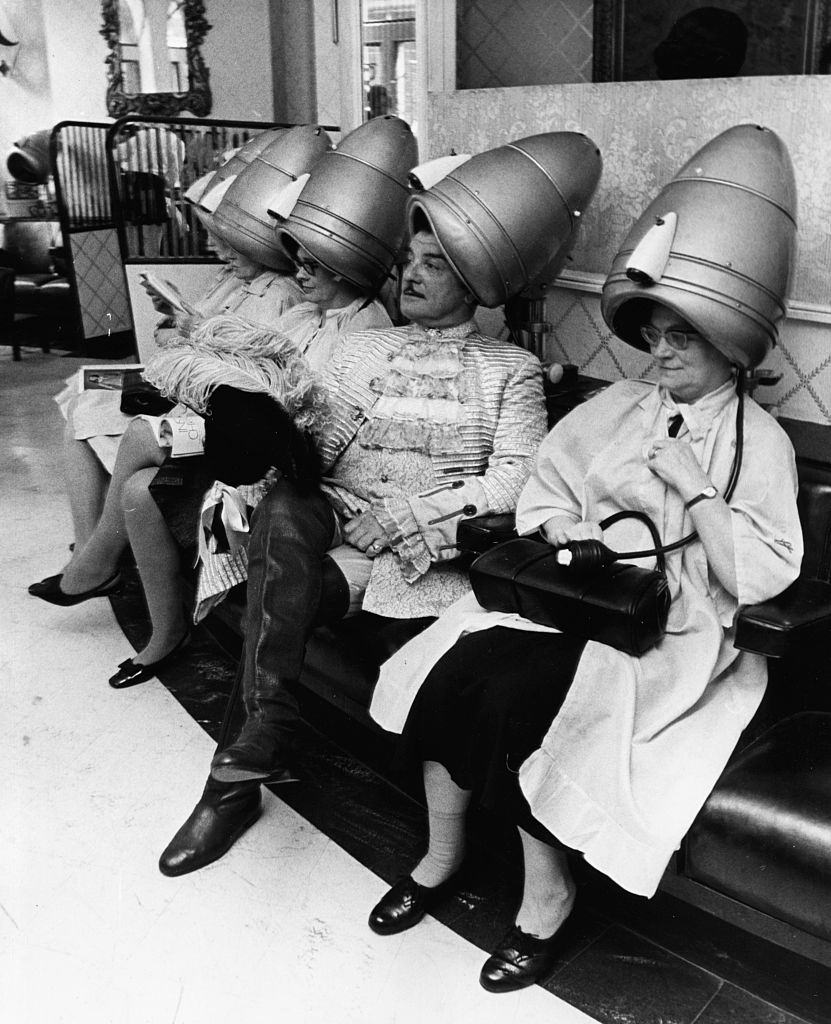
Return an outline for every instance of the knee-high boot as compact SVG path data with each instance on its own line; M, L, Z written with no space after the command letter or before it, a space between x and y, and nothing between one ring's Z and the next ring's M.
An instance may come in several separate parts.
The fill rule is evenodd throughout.
M298 714L295 686L301 672L308 635L318 616L323 588L323 562L334 533L334 518L331 508L321 494L301 495L288 480L279 481L254 513L248 552L248 582L242 689L246 718L237 740L214 757L211 768L213 778L221 782L265 780L282 771L291 751Z
M260 816L262 809L261 785L259 781L221 782L209 775L199 801L161 855L159 862L159 871L168 876L177 876L197 870L221 858ZM323 590L315 625L335 622L343 618L349 606L349 587L338 566L327 555L323 562ZM244 665L241 661L220 732L217 754L226 748L233 723L236 719L241 695Z

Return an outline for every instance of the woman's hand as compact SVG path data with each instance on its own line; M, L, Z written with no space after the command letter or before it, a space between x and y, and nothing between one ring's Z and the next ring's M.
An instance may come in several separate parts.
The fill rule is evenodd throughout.
M385 531L376 518L371 512L363 512L345 524L343 531L346 542L364 552L370 557L374 558L383 550L389 546L389 539Z
M652 472L680 494L685 503L712 483L697 461L688 441L675 438L663 438L654 441L647 455L647 465Z
M603 533L598 523L587 521L582 521L575 523L569 516L558 516L548 520L542 527L542 531L549 543L556 547L563 547L572 541L592 539L602 540Z

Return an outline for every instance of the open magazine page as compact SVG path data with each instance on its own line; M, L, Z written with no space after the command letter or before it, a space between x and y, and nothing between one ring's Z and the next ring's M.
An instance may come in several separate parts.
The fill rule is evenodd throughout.
M149 424L160 447L170 447L173 458L200 455L204 450L205 425L203 417L182 405L177 405L173 410L161 416L142 415L138 417Z
M176 311L182 313L195 314L196 310L192 303L185 298L175 284L167 279L163 279L149 272L143 272L140 276L140 280L150 291L154 292Z
M144 365L132 363L123 365L111 364L81 366L77 372L77 389L78 393L86 391L109 391L120 392L126 383L132 383L139 379Z

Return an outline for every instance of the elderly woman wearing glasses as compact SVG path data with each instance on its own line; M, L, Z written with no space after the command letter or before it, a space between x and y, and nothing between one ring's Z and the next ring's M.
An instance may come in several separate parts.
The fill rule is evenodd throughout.
M650 896L761 700L767 680L764 659L733 647L733 620L740 605L772 598L797 578L802 553L793 451L779 424L740 392L744 371L760 362L776 338L795 236L793 171L782 143L769 131L745 124L725 132L698 153L643 214L619 252L603 290L602 315L617 337L651 353L657 383L622 380L563 419L546 438L518 503L517 528L523 535L538 531L553 546L596 537L618 552L655 548L642 522L627 518L603 530L603 520L621 510L648 514L666 544L686 537L687 543L665 556L670 603L666 634L640 657L531 622L512 612L487 610L465 597L384 665L370 712L388 730L402 733L401 757L423 763L429 825L428 852L372 909L368 926L383 935L413 927L441 898L464 855L464 813L474 797L518 826L524 855L524 890L514 925L483 966L479 982L491 992L509 991L534 983L550 973L570 939L565 924L576 899L568 858L576 853L634 894Z

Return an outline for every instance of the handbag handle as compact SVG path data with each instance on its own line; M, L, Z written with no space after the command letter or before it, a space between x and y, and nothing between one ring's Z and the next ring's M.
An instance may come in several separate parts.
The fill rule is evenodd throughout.
M600 522L599 525L602 530L625 518L637 519L646 525L649 530L655 549L639 552L610 552L616 556L613 560L628 558L649 557L654 555L656 559L656 567L662 574L666 575L666 569L664 553L666 549L662 544L660 535L652 519L645 513L637 511L621 511L611 515ZM692 540L696 535L691 534L688 540Z

